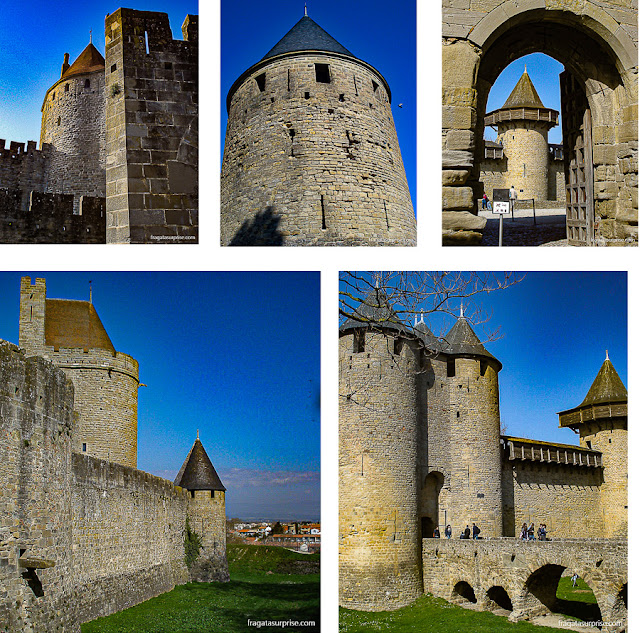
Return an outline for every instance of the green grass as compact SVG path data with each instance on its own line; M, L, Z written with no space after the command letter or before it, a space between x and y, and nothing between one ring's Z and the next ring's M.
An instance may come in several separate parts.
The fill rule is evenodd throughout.
M601 613L594 594L589 586L579 577L575 588L574 588L570 577L561 577L558 586L556 593L557 601L554 611L578 620L589 621L597 621L601 620Z
M566 633L566 629L561 629L537 626L526 622L512 623L505 618L488 612L477 612L453 605L443 600L428 595L421 597L415 602L408 606L392 612L363 612L340 609L340 633L369 633L373 632L408 633L532 633L561 632Z
M229 544L228 555L231 579L230 583L189 583L124 611L82 625L82 633L227 633L289 631L312 633L319 633L319 611L320 593L319 574L295 573L307 569L310 561L319 562L319 555L301 555L280 548ZM317 627L248 627L249 620L315 620Z
M592 604L597 604L595 596L589 586L580 578L578 578L575 589L572 586L572 582L570 577L561 577L558 586L556 594L557 598L564 600L577 601Z

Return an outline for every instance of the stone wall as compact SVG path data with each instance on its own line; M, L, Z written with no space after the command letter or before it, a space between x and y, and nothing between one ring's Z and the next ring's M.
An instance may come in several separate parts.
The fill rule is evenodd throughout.
M357 334L349 333L340 337L339 504L340 603L343 607L374 611L393 609L410 603L422 593L419 565L416 469L418 430L416 378L420 354L414 341L395 341L394 336L360 330L364 338L364 349L358 348Z
M450 232L445 238L445 243L479 243L482 235L468 231L469 215L477 214L476 201L481 198L479 166L483 158L481 143L487 97L495 79L510 62L524 54L539 52L550 54L572 72L585 89L592 116L595 215L600 218L599 233L612 244L624 242L627 237L637 242L637 58L637 5L631 0L580 1L559 0L443 0L443 209Z
M198 83L197 16L187 16L183 26L184 40L173 40L167 14L125 9L119 9L106 17L105 28L106 47L107 149L107 241L111 243L196 243L198 231L197 190L198 120Z
M228 98L229 113L221 178L221 244L226 245L416 245L415 218L390 105L390 95L384 78L368 64L339 54L319 53L297 53L269 59L254 66L233 85ZM316 75L316 65L328 66L329 82L319 81Z
M73 76L55 83L46 93L42 109L41 136L41 146L50 145L44 191L74 195L74 211L78 213L81 196L105 197L105 150L106 128L105 105L105 78L103 72L99 71Z
M30 191L44 191L46 179L46 168L50 150L50 146L43 146L43 150L36 150L36 141L30 141L26 144L17 142L10 142L9 148L5 147L6 141L0 138L0 189L16 191L20 193L19 210L27 211L29 204Z
M12 189L0 189L0 243L40 243L63 244L91 243L96 244L105 243L105 199L83 196L78 201L73 195L54 194ZM78 213L74 215L74 205L78 203ZM24 205L25 196L28 202L25 210Z

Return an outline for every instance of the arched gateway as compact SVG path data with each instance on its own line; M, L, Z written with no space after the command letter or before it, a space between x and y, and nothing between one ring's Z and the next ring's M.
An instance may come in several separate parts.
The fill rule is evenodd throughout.
M543 52L565 65L561 77L563 135L567 189L567 218L568 236L572 242L588 245L600 242L613 246L637 241L637 116L637 72L638 68L637 9L633 1L547 0L471 0L461 3L454 0L443 0L443 244L478 244L485 221L477 216L476 200L480 197L479 165L484 155L483 131L487 100L491 86L507 65L525 54Z

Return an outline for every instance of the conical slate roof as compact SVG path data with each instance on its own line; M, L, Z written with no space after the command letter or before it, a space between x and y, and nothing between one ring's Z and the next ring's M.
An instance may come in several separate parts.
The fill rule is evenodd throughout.
M351 53L309 17L305 15L292 28L262 59L267 59L281 54L302 51L317 50L338 53L356 58L352 53Z
M414 326L414 330L427 348L436 351L441 351L442 347L442 344L432 332L423 320L422 320Z
M599 371L584 400L579 407L616 402L626 402L628 398L627 394L627 390L616 371L611 362L607 357Z
M199 439L196 439L192 448L184 462L173 484L189 490L213 490L224 491L227 489L223 485L204 448Z
M541 108L545 108L525 68L524 72L504 104L501 109L529 107Z
M348 318L340 327L340 331L343 332L355 328L361 328L370 325L392 329L402 332L408 331L391 306L383 289L374 288L368 295L360 305L355 309L355 316L360 318Z
M98 50L90 42L87 46L74 62L63 74L61 79L67 79L71 76L99 71L104 71L105 67L105 60Z
M445 351L450 354L468 356L480 356L492 359L499 363L495 357L486 350L464 316L460 316L454 325L444 338L446 345Z

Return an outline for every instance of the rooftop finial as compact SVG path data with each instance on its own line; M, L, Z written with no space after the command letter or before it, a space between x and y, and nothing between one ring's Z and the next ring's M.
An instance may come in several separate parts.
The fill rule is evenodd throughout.
M608 351L607 349L606 351L606 359L604 360L609 360Z
M304 10L304 16L308 16L307 9L307 4L305 1Z
M199 428L197 431L197 440L199 440Z
M463 303L461 300L460 311L460 317L463 318L464 316Z
M90 29L90 43L92 43L92 29Z
M527 71L527 67L525 62L524 69L525 74Z
M89 280L89 303L92 304L92 280Z

